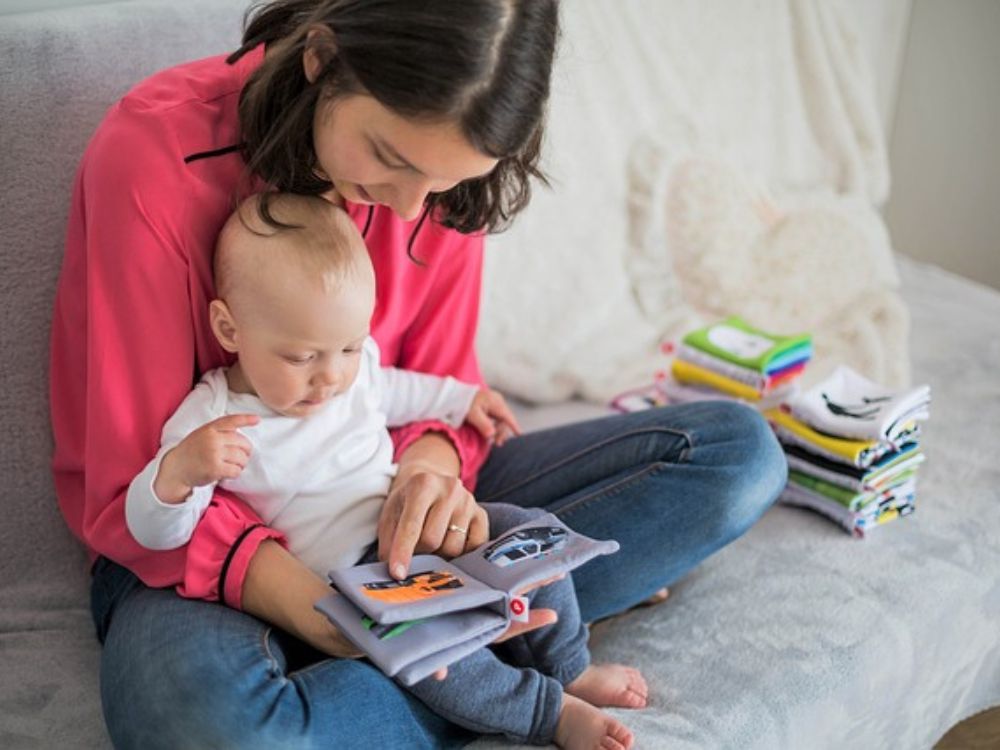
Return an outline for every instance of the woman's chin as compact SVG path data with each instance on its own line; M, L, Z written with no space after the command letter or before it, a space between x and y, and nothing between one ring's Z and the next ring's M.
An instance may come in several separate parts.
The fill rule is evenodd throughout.
M367 205L377 205L378 201L360 184L351 184L351 197L349 198L352 202Z

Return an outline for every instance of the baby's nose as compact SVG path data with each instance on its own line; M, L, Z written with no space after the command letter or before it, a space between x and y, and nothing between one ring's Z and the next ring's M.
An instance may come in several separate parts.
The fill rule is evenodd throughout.
M324 368L318 372L314 380L316 384L326 386L336 386L342 377L338 369L332 368Z

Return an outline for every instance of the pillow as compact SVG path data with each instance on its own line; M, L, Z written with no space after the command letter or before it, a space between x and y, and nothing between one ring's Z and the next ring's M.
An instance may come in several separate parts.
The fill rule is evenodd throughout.
M630 203L630 244L626 265L641 311L664 339L677 339L690 329L736 313L758 327L778 333L812 332L816 354L808 369L805 383L816 382L839 364L847 364L876 381L899 387L909 383L908 312L898 292L899 279L884 222L864 198L815 192L773 198L759 179L705 147L677 147L678 141L647 136L638 140L629 163Z

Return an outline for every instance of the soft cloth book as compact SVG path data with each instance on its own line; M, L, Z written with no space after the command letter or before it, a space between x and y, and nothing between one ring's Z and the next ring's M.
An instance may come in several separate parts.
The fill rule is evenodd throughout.
M902 390L894 390L869 380L849 367L841 365L824 380L789 402L793 414L800 420L823 432L857 440L882 440L897 441L911 422L928 419L931 396L930 386L926 384Z
M616 552L619 546L616 541L598 541L574 532L551 514L545 514L510 530L475 549L449 561L435 555L414 555L409 576L400 581L390 577L386 563L375 563L330 571L330 581L336 591L315 604L316 609L326 615L356 647L365 653L381 670L409 686L493 641L506 630L512 619L524 619L528 600L516 594L532 584L572 570L596 556Z
M786 336L769 333L753 327L737 315L723 321L693 331L684 336L683 343L687 346L740 367L764 374L771 374L811 359L812 345L811 335L804 333Z

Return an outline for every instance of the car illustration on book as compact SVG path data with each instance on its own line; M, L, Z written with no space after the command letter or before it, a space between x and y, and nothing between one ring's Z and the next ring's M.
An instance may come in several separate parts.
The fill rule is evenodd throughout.
M499 539L484 550L483 555L489 562L501 567L506 567L525 560L539 558L559 549L565 545L568 535L565 528L552 526L540 526L520 529Z
M363 584L361 588L366 596L388 603L403 603L421 600L448 593L464 586L461 579L448 571L426 571L411 575L401 580L391 580L375 581Z

